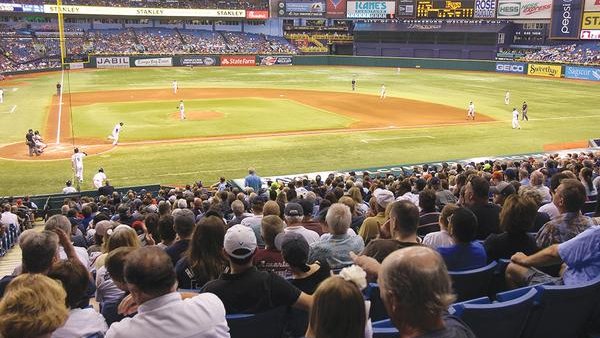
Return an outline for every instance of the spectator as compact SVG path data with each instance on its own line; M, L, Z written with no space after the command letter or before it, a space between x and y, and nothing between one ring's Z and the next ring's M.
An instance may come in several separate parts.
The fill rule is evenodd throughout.
M446 247L451 246L455 244L453 238L448 232L449 224L449 220L452 216L454 212L458 209L458 205L450 203L445 205L440 214L439 220L440 228L440 232L434 232L427 234L424 238L422 243L434 249L441 247Z
M593 225L592 219L580 213L586 201L586 194L585 189L582 183L575 179L563 179L557 189L554 197L555 201L553 202L557 207L560 213L560 216L548 222L541 228L536 237L536 242L539 248L544 248L554 244L558 244L569 240Z
M263 210L265 202L263 198L259 196L255 196L254 198L251 198L251 208L254 215L243 219L239 224L250 227L254 231L259 247L264 247L264 243L260 234L261 223L263 216Z
M11 212L11 206L8 202L3 205L3 213L1 214L0 221L0 225L6 227L7 230L9 225L13 225L19 227L20 225L18 217L15 213Z
M249 168L248 171L249 175L245 177L244 184L245 188L246 187L252 188L254 192L259 193L261 189L262 185L262 181L260 177L256 174L256 172L254 168Z
M390 206L389 221L384 224L389 229L385 231L389 233L391 238L387 239L382 238L373 240L367 245L362 253L364 255L375 258L378 262L382 262L392 252L401 248L417 245L421 242L417 235L417 229L419 221L419 211L417 206L409 200L404 200L395 202Z
M352 186L348 191L348 196L352 198L356 205L356 212L357 216L366 216L367 213L369 208L368 204L364 202L363 197L361 190L356 186Z
M364 242L360 236L347 234L351 223L351 211L346 205L339 203L335 203L329 207L326 217L326 222L330 236L325 239L310 244L309 262L313 262L318 261L323 262L327 262L332 269L340 269L353 263L349 255L350 252L359 253L364 249Z
M42 274L34 274L26 273L17 277L8 285L5 296L0 302L0 336L7 338L38 337L47 337L64 324L69 314L65 305L66 293L60 283Z
M223 243L225 232L225 224L221 218L214 216L210 216L202 219L197 225L192 236L189 247L183 256L177 263L175 267L179 288L188 289L201 289L203 285L210 281L218 278L221 273L225 270L226 262L222 255Z
M560 184L562 180L569 178L576 179L575 175L572 172L567 171L559 173L552 176L550 183L551 202L542 205L538 210L539 212L543 212L547 214L550 218L552 220L560 216L560 213L556 204L555 205L555 200L556 190ZM542 196L540 192L536 189L537 192Z
M536 211L541 205L541 196L537 190L529 186L521 186L518 191L518 195L531 200L536 206ZM547 214L543 212L537 211L533 226L527 232L537 233L542 226L550 220L550 218Z
M457 199L451 191L447 187L448 183L445 179L443 182L437 177L432 177L429 182L431 188L435 191L436 199L436 205L440 211L445 205L452 203L456 203Z
M537 170L539 171L534 171L531 175L530 181L530 185L539 191L542 197L542 203L547 203L551 202L552 198L550 193L550 189L544 185L545 179L544 180L544 175L541 171Z
M285 220L287 225L284 230L287 234L287 232L295 232L300 234L304 236L309 244L309 245L319 240L319 235L315 231L309 230L303 227L301 223L304 217L303 207L297 203L291 202L286 205L284 210Z
M225 337L229 336L227 324L225 318L225 310L221 301L212 294L201 294L191 298L183 300L181 295L175 292L176 288L176 277L170 257L161 249L153 247L143 247L127 255L124 270L124 275L127 287L131 294L131 298L138 306L138 314L132 318L126 318L117 323L113 323L106 334L107 338L128 336L145 337L191 337L196 336Z
M431 189L423 189L419 194L419 199L420 217L419 224L417 230L417 234L420 236L424 236L428 233L438 231L440 230L439 219L440 213L436 209L436 192Z
M293 306L301 309L308 310L312 302L312 297L302 292L277 275L263 271L259 271L251 264L257 247L256 238L252 230L242 225L235 225L227 230L224 241L224 250L231 269L229 273L222 274L219 279L209 282L204 286L203 291L216 294L223 302L227 313L260 313L279 306Z
M371 217L367 217L361 226L358 233L363 239L366 246L373 239L378 236L380 228L387 220L384 214L387 206L394 201L394 196L391 191L382 189L377 189L373 192L373 196L375 209L370 209L377 214Z
M254 264L259 271L273 272L283 278L289 277L289 265L284 260L280 251L275 247L275 239L278 234L283 233L284 223L278 215L269 215L264 217L263 218L261 224L261 236L266 245L264 249L258 249L253 259L254 260Z
M44 229L50 231L54 231L58 229L62 230L66 234L70 236L72 229L71 223L68 218L62 215L53 215L46 221ZM89 256L85 248L76 246L74 249L77 256L80 261L86 268L91 269L90 264ZM66 248L60 244L58 254L60 259L67 259Z
M350 208L351 214L352 215L350 228L355 234L358 233L360 227L364 221L366 217L363 215L358 215L356 208L356 204L355 202L351 197L347 196L342 196L338 201L338 203L340 203L344 204Z
M242 220L248 217L252 216L252 214L248 213L245 212L244 207L244 203L239 200L234 200L231 204L231 208L233 212L234 216L232 220L227 223L227 228L237 224L240 224Z
M534 238L528 234L529 229L533 226L537 213L537 207L534 201L526 197L512 194L507 198L500 214L500 227L503 233L499 234L492 234L485 240L484 245L486 251L488 262L500 259L508 259L517 252L524 252L528 255L534 254L538 249Z
M503 206L506 199L511 195L516 194L516 190L512 184L507 182L501 181L497 185L490 187L490 192L493 196L493 202L499 206Z
M587 200L591 200L592 201L596 200L597 196L597 190L595 186L592 182L593 171L589 168L585 167L580 171L579 176L579 180L583 183L586 193Z
M303 212L303 217L302 221L300 225L309 230L315 231L320 237L323 233L320 223L312 218L313 213L314 209L314 199L303 198L303 199L296 200L296 203L300 204L302 208Z
M173 265L176 265L177 261L181 258L184 252L188 249L191 238L195 228L195 218L192 211L188 209L181 209L179 213L173 217L174 223L173 227L177 235L177 240L166 249L165 251L171 258Z
M475 215L467 208L459 207L452 215L450 219L450 233L455 243L453 246L445 247L440 247L437 249L446 264L447 270L455 271L475 269L486 265L487 261L486 253L482 244L475 240L478 226L477 219Z
M106 257L105 266L108 274L116 287L123 292L122 297L116 302L102 304L101 313L109 326L113 323L121 320L127 316L118 313L118 305L130 294L124 278L124 266L126 258L129 254L138 249L135 247L129 247L125 246L116 249L110 252ZM133 313L128 316L131 316L135 313Z
M158 247L165 250L173 244L177 235L174 229L174 221L172 215L164 215L159 218L158 223L158 231L160 235L161 242L157 244L157 248Z
M487 180L482 177L476 176L471 176L470 180L465 187L464 196L464 205L471 210L476 215L478 227L476 233L476 239L483 240L492 233L499 233L499 218L500 208L498 205L488 202L489 190L489 184Z

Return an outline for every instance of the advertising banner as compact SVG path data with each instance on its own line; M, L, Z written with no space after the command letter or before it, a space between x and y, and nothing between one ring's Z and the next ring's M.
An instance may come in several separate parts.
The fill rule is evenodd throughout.
M583 10L583 0L554 0L552 10L552 14L550 32L550 39L579 39L579 31L581 26Z
M211 17L234 18L246 18L245 10L210 9L194 9L172 8L140 8L118 7L83 6L61 5L63 14L72 15L107 15L130 16L153 16L176 17ZM58 13L58 6L54 5L44 5L44 13L54 14Z
M585 11L588 12L600 11L600 0L585 0Z
M562 66L558 65L535 64L528 64L528 70L527 74L529 75L549 77L554 77L561 78Z
M395 14L395 2L389 1L348 1L347 6L347 18L356 19L364 18L368 19L385 18L389 15Z
M474 11L474 18L496 18L496 0L475 0Z
M411 18L415 17L415 1L413 0L397 0L398 8L396 13L396 17L405 18Z
M162 58L152 58L136 59L133 64L137 67L169 67L173 66L173 58L171 57L166 57Z
M526 63L512 62L496 62L496 66L495 68L496 72L507 73L513 73L524 74L526 70Z
M218 57L214 56L181 56L179 59L179 65L182 66L214 66L218 65Z
M596 29L596 30L600 29L600 12L590 12L588 13L584 13L583 16L582 25L582 29Z
M279 2L279 10L278 12L279 16L292 17L323 17L326 12L326 5L324 1L316 1L312 2Z
M472 18L474 14L474 0L459 0L455 1L433 0L417 0L417 18Z
M600 29L596 30L583 30L582 28L580 35L580 39L587 40L600 40Z
M23 10L22 5L18 4L6 3L0 3L0 12L22 12Z
M290 55L285 55L283 56L258 56L258 61L261 66L283 65L292 65L293 63L293 57Z
M117 56L111 56L107 57L98 57L96 58L96 62L97 68L129 68L130 66L130 61L129 57Z
M326 11L327 17L332 18L344 18L346 17L347 5L347 1L345 0L326 0Z
M565 78L589 80L596 81L600 81L600 68L583 67L569 66L565 66Z
M498 0L497 9L497 19L550 19L552 10L552 0Z
M246 18L249 19L267 19L269 18L269 14L268 10L246 10Z
M255 66L256 64L256 60L255 56L251 55L221 55L220 58L220 65L223 66Z
M70 63L69 65L69 69L73 70L80 69L84 69L84 63L80 62L75 62L77 63Z

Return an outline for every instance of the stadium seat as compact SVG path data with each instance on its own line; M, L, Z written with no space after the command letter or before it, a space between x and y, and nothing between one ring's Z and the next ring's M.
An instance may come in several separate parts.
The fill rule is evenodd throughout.
M586 329L586 326L591 319L594 311L598 307L600 288L600 276L594 280L579 286L567 286L545 285L535 286L538 293L535 299L535 305L532 311L524 331L521 337L533 338L552 337L579 337L583 335Z
M373 330L373 338L394 338L399 336L399 333L392 323L390 319L385 319L377 322L373 322L372 326Z
M463 271L449 271L449 275L451 276L454 290L457 295L457 300L461 301L478 298L483 296L487 296L490 289L490 285L492 278L492 276L498 264L498 263L494 261L484 267L476 269Z
M477 337L482 338L496 338L519 337L525 326L528 317L534 303L534 299L537 293L536 289L531 289L526 294L512 300L504 302L498 302L487 304L478 304L466 302L453 305L454 311L454 315L462 319L474 332Z
M278 307L262 313L252 314L234 314L226 316L227 322L230 329L231 338L255 338L259 337L264 338L280 338L283 332L285 324L285 320L284 319L287 312L287 307Z
M371 304L369 316L372 321L380 321L389 318L388 314L382 301L380 297L380 290L378 284L374 283L369 283L368 287L364 291L366 299L370 300Z

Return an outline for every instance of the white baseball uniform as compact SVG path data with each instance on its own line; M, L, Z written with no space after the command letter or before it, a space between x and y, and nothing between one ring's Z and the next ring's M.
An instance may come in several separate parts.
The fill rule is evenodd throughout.
M475 117L475 107L473 103L470 103L468 107L467 118L471 117L473 120Z
M117 145L118 143L119 136L121 129L122 125L121 127L120 123L117 123L113 129L112 133L108 138L113 140L113 145Z
M519 123L519 114L518 110L514 109L512 113L513 117L512 118L512 127L513 129L518 128L516 129L521 129L521 127Z
M103 183L106 179L107 177L103 172L99 172L95 174L93 178L93 184L96 189L101 188L99 187L103 186Z
M180 102L179 107L180 116L180 120L182 120L186 119L184 103L182 102Z
M386 95L386 89L385 85L382 85L381 88L380 95L380 99L385 99Z
M508 105L510 100L510 93L508 90L505 95L504 101L506 105Z
M172 83L172 85L173 93L176 94L178 89L178 84L176 80L175 79Z
M72 155L72 169L73 167L75 173L75 177L80 181L78 182L83 182L83 159L86 155L84 153L80 152Z
M4 97L4 90L2 89L0 89L0 103L3 103Z

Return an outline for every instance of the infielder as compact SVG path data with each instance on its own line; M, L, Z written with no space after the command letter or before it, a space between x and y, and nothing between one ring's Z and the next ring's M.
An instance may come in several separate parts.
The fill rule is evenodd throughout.
M184 103L181 99L178 107L180 115L180 120L182 120L186 119Z
M508 105L510 101L510 92L508 91L506 91L504 101L506 105Z
M4 91L1 87L0 89L0 104L2 104L4 100Z
M474 120L475 118L475 107L473 102L471 101L469 104L467 114L466 120L470 119Z
M119 122L119 123L114 126L116 127L114 127L111 135L107 137L110 139L113 140L113 145L117 145L118 143L119 135L123 125L124 125L123 122Z
M521 127L519 123L519 113L515 106L512 112L512 129L521 129Z
M177 80L173 80L172 83L172 89L174 94L177 94L178 88L178 84Z
M93 186L97 189L98 189L103 186L104 181L108 178L107 177L104 172L103 168L100 168L97 173L93 176Z
M380 92L380 99L385 99L386 95L386 88L384 84L382 84Z
M524 100L522 107L522 120L527 120L528 122L527 110L528 112L528 106L526 102Z
M72 163L72 169L75 174L75 178L77 179L79 183L83 183L83 158L88 155L84 152L80 152L78 148L75 148L71 159Z
M352 78L351 84L352 90L353 91L355 91L356 82L355 78Z

